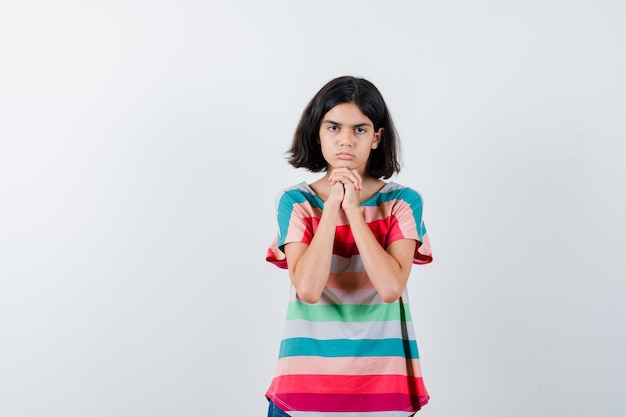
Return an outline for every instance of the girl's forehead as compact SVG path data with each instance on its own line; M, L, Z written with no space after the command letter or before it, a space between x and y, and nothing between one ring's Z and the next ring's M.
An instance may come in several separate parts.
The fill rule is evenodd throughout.
M322 122L330 121L353 124L372 123L372 122L361 110L357 104L353 102L341 103L331 108L322 118Z

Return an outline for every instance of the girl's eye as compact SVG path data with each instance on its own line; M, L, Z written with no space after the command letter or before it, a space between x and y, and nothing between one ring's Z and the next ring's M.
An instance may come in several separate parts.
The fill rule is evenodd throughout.
M338 126L330 125L328 128L329 131L337 131L339 130Z
M363 128L359 127L355 129L356 133L364 133L367 131Z

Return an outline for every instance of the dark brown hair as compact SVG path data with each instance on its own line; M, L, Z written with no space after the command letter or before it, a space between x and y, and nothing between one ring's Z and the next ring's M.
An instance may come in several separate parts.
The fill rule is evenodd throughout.
M364 79L351 76L342 76L332 80L322 87L305 108L295 132L291 146L288 152L288 163L297 168L304 168L312 172L319 172L327 170L327 163L322 154L319 142L319 130L323 116L336 105L344 103L355 103L359 108L374 124L374 131L384 128L379 146L372 150L366 168L368 173L376 178L388 178L400 171L400 146L397 133L388 109L380 92L372 83Z

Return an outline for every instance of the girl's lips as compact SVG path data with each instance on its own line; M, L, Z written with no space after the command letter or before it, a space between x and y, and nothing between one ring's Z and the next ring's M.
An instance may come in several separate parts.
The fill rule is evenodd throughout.
M348 153L338 153L337 156L340 159L344 160L348 160L353 158L353 155L352 155Z

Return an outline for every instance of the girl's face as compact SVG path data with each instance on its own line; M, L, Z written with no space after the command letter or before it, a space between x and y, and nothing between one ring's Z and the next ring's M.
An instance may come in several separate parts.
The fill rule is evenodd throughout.
M375 131L373 123L360 109L354 102L337 104L325 114L322 119L319 132L320 143L323 156L327 163L329 173L332 169L341 168L357 169L362 177L365 173L365 169L371 150L378 147L383 131L383 127Z

